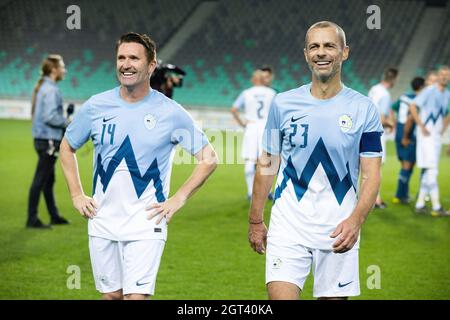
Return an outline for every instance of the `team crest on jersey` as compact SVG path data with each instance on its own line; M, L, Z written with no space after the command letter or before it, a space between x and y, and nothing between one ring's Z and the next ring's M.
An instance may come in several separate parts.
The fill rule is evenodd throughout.
M348 115L344 114L339 117L339 126L342 132L347 132L351 129L353 124L352 121L351 117Z
M144 118L144 123L145 127L149 130L152 130L155 126L157 121L155 117L151 114L146 114Z

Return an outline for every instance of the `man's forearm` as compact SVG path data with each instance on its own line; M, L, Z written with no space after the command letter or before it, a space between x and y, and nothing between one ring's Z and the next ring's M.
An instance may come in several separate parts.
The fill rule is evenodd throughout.
M72 199L73 198L82 194L84 194L79 174L77 161L75 153L69 145L65 139L63 139L60 149L60 156L61 164Z
M239 111L235 108L233 107L231 110L231 112L233 116L233 117L240 126L245 127L245 123L242 120L239 115Z
M217 167L218 158L213 150L208 148L207 152L203 153L211 152L211 156L207 158L202 159L195 167L191 175L175 194L174 196L180 198L183 202L190 198L204 183Z
M414 120L412 116L408 116L407 120L404 126L403 133L403 139L408 139L414 122Z
M254 223L258 223L264 221L264 208L265 202L272 186L274 176L261 175L261 173L258 173L258 168L255 176L253 188L252 201L251 209L249 215L249 222Z
M422 127L423 125L423 124L420 119L417 112L417 106L413 103L412 105L411 103L409 110L412 116L414 121L418 126Z
M362 173L360 192L358 201L352 215L356 217L358 221L362 224L364 223L367 217L375 202L378 192L380 185L381 179L379 170L373 170L368 173Z
M381 119L380 120L383 127L391 129L392 127L393 129L393 126L388 117L388 116L385 115L381 115Z
M450 122L450 114L448 114L444 119L443 127L442 132L443 135L446 131Z
M249 215L249 221L258 223L263 220L264 216L264 208L265 202L270 191L274 180L275 174L268 174L269 167L278 167L278 163L272 163L272 161L276 161L276 159L272 159L262 156L258 161L253 186L252 201L250 210Z

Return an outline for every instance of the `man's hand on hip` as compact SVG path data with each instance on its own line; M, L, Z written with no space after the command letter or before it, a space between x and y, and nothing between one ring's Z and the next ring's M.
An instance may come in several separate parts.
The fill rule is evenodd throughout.
M332 238L338 237L336 242L333 245L333 253L343 253L348 251L353 248L358 239L359 233L361 226L361 224L357 218L353 216L351 216L340 223L335 230L330 236Z
M147 207L146 210L148 213L148 219L150 220L157 216L159 216L156 222L156 225L160 223L165 216L167 225L173 216L185 203L185 201L175 196L174 196L161 203L154 203Z

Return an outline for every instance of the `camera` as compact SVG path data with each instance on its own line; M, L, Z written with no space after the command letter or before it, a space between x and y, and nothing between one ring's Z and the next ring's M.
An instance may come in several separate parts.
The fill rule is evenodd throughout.
M67 108L66 110L67 114L68 117L72 115L74 112L74 104L72 103L70 103Z
M183 83L183 77L187 74L184 70L177 66L172 64L168 64L164 63L160 60L158 60L156 68L152 75L150 79L150 86L154 89L159 91L168 97L171 98L173 94L173 88L178 87L182 87Z

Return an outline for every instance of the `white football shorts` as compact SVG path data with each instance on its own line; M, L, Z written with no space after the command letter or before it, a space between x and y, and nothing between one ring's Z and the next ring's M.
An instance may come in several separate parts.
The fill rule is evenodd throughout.
M418 129L417 132L416 158L418 168L438 168L441 149L442 144L440 134L433 132L428 136L423 135L420 129Z
M96 288L100 293L108 293L123 289L123 294L140 294L153 295L155 287L157 274L165 244L164 240L157 239L130 241L115 241L98 237L89 236L89 245L91 261Z
M359 274L358 249L354 248L344 253L334 253L328 250L313 249L297 244L290 244L280 242L273 238L268 239L266 254L266 284L275 281L282 281L292 283L299 287L302 290L307 277L312 269L314 277L313 297L343 297L356 296L360 295L359 278Z

